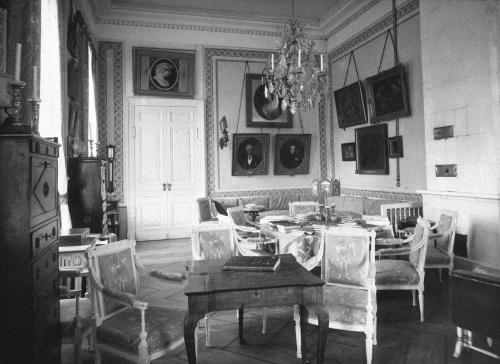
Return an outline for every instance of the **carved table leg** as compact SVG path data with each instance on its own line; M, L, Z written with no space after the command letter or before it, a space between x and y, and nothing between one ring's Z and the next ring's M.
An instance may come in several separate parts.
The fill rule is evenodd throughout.
M238 314L239 332L239 341L241 345L246 345L247 343L247 342L244 338L243 333L243 329L244 311L244 306L241 306L238 310Z
M463 345L463 329L459 327L457 327L457 341L455 345L455 350L453 355L455 358L459 358L461 356Z
M302 361L303 364L310 363L307 359L306 350L307 345L306 342L307 332L306 334L307 325L306 327L307 321L307 313L305 305L300 304L299 307L300 322L301 338Z
M184 326L184 338L186 350L187 355L189 364L196 364L196 359L195 330L197 326L199 320L205 316L202 314L197 313L191 314L188 312L185 317Z
M317 364L322 364L324 360L324 356L326 345L328 331L329 325L329 314L326 310L323 305L316 305L312 307L312 308L317 316L318 320L318 324L319 328L318 333L317 359Z

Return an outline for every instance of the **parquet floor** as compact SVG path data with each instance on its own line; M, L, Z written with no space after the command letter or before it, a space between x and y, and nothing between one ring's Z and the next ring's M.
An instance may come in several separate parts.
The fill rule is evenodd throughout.
M499 362L475 352L464 353L459 360L452 357L455 343L456 331L450 320L448 286L446 278L443 283L439 283L436 272L430 271L426 272L425 305L426 323L420 323L418 306L412 307L410 292L378 292L378 345L374 347L373 363L378 364L443 364L483 364ZM239 344L236 311L215 313L211 316L213 348L206 348L204 335L199 335L199 363L236 364L271 363L282 364L302 362L296 358L295 333L291 307L269 309L268 320L268 332L265 336L260 333L262 323L260 310L250 310L245 312L245 336L249 343L246 347ZM191 257L191 245L188 239L137 243L137 253L143 263L149 267L181 272ZM330 330L326 350L325 363L366 363L364 334L334 330ZM151 304L186 307L187 301L182 291L182 286L163 282L147 277L141 277L142 297ZM316 328L308 324L308 358L315 363ZM182 346L173 356L156 360L156 364L175 363L187 363L185 350ZM63 363L72 363L70 349L64 347ZM93 362L91 354L82 349L83 363L88 364ZM102 363L123 363L119 359L106 356ZM500 345L497 341L494 346L498 349Z

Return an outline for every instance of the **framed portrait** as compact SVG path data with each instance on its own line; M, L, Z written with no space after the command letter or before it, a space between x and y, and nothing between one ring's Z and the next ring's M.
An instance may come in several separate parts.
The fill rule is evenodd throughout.
M232 176L238 176L267 175L268 171L269 149L270 139L270 134L255 134L248 133L244 134L233 134L233 146L232 169Z
M277 175L286 175L309 174L310 147L311 145L311 134L276 134L275 149L274 174Z
M370 77L366 79L367 97L371 123L377 123L383 121L392 120L398 117L411 116L405 71L403 64L398 64L397 66L382 72L377 75Z
M342 160L343 161L356 161L356 145L353 141L352 143L345 143L341 144Z
M340 128L345 128L367 123L366 108L364 90L361 81L357 82L334 91L334 96L337 113L338 123Z
M293 128L293 116L287 107L286 110L282 110L280 100L275 95L270 94L266 98L265 91L265 87L262 81L262 74L246 74L246 112L247 114L246 127L260 127Z
M161 96L183 98L193 98L194 90L194 52L190 51L185 51L169 50L150 48L143 48L133 47L134 57L134 95Z
M356 161L356 174L389 174L389 168L387 148L387 124L386 123L365 127L355 129Z
M396 136L388 138L388 146L389 158L399 158L403 157L403 147L402 136Z

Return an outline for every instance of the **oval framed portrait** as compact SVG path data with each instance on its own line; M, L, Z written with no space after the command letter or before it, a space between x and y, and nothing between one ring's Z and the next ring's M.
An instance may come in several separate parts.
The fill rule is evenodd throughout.
M232 176L239 176L268 175L269 144L270 144L270 134L263 134L243 133L241 134L233 134L233 146L232 169Z
M265 85L261 85L255 90L253 100L255 109L260 116L266 120L274 120L280 117L282 113L278 97L274 95L270 95L270 99L265 97Z
M310 151L311 143L311 134L276 134L275 151L274 171L275 175L286 175L309 174Z
M179 72L178 68L176 64L172 59L168 58L158 58L152 62L149 71L149 76L151 84L156 88L160 90L166 91L174 89L177 85L179 77Z

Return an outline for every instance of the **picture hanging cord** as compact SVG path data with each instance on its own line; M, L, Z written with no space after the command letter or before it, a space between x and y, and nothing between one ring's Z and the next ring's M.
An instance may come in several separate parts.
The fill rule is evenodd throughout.
M386 48L388 38L390 36L394 51L394 66L395 66L399 63L399 59L398 55L397 46L393 36L392 33L391 29L387 29L386 35L382 52L380 59L379 64L377 71L377 75L380 71L382 63Z
M304 135L304 131L302 119L300 110L298 110L298 114L300 123L301 131L302 131L302 135Z
M243 75L241 91L240 98L238 114L236 130L236 135L238 132L239 125L240 121L241 109L242 104L243 94L245 83L247 71L250 72L249 66L249 62L247 61L245 61L245 66Z
M344 81L343 86L344 88L346 85L347 79L352 58L354 65L358 82L361 82L357 65L356 60L354 55L354 51L351 51L350 54L348 64ZM360 90L361 101L363 109L363 116L365 121L366 121L367 115L366 111L364 98L362 90ZM361 89L361 84L360 87Z

